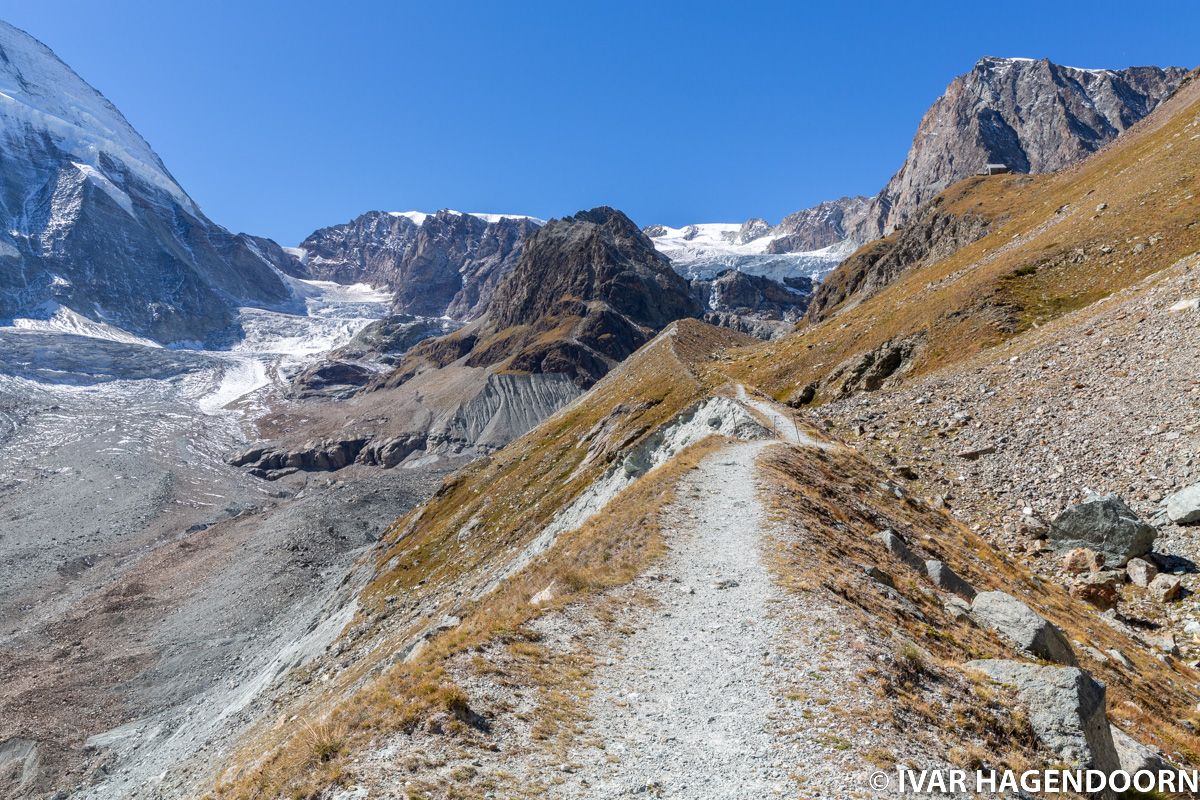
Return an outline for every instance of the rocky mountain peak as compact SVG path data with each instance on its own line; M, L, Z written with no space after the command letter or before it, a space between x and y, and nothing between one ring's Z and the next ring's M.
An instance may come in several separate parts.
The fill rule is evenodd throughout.
M160 342L218 342L237 335L237 306L281 307L294 301L291 291L275 270L291 270L292 259L272 243L234 234L207 219L170 174L149 145L110 102L59 59L49 48L13 26L0 22L0 146L5 164L0 186L0 319L51 319L62 310Z
M370 211L347 223L318 229L301 243L308 276L345 283L365 282L394 291L397 312L427 316L447 316L466 321L482 315L496 285L514 266L525 241L543 222L529 216L463 213L445 208L434 213Z
M862 220L850 233L860 244L891 232L945 187L979 171L987 163L1002 163L1014 172L1037 173L1056 171L1100 149L1149 113L1172 94L1188 71L1182 68L1134 67L1123 69L1083 69L1055 64L1047 59L1003 58L988 56L980 59L970 71L955 78L922 118L906 161L865 211Z
M669 260L655 249L653 242L623 213L609 207L600 207L548 223L527 242L518 264L494 294L490 315L499 327L524 324L551 313L553 308L564 301L587 303L599 300L637 325L658 329L677 318L700 315L701 308L690 292L687 282L673 270Z

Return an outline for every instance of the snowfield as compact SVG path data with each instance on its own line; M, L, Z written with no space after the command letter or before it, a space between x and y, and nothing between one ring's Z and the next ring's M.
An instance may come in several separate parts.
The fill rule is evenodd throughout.
M742 223L704 223L678 228L659 226L664 232L650 238L657 250L669 258L677 271L690 280L709 280L727 269L736 269L747 274L762 276L781 282L786 278L807 277L818 283L854 250L854 244L844 242L814 251L777 254L767 253L767 247L781 235L770 233L743 242L739 241Z

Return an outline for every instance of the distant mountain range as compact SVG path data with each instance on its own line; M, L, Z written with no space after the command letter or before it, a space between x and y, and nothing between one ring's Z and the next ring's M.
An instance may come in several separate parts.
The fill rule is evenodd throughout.
M370 211L347 223L315 230L297 249L283 249L270 240L230 232L206 217L118 110L37 40L0 22L0 133L6 165L0 185L0 319L50 319L65 313L165 344L219 345L238 337L237 307L299 308L290 280L299 277L350 283L365 282L392 290L396 312L468 322L481 317L543 220L523 215ZM1161 103L1179 85L1183 69L1080 70L1041 60L983 58L968 73L955 79L924 116L906 162L875 198L846 197L790 214L775 226L757 217L743 223L645 227L648 238L694 286L693 296L709 303L720 297L771 298L761 309L739 305L740 312L779 321L794 316L798 306L777 302L807 291L860 245L894 229L937 192L989 162L1002 162L1018 173L1059 169L1102 147ZM773 281L776 286L740 283L715 293L706 287L730 269ZM708 306L703 311L744 329L729 307Z

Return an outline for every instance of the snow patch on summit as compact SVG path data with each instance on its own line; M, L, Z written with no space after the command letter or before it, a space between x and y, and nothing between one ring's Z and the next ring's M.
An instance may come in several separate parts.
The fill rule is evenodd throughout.
M493 224L505 219L519 220L526 219L540 226L545 224L545 220L528 215L516 214L504 214L473 212L466 212L466 215L480 219L488 223ZM421 226L427 218L434 215L432 213L417 211L394 211L387 212L390 216L407 218L416 225ZM464 212L451 209L443 209L444 212L458 216L462 216Z

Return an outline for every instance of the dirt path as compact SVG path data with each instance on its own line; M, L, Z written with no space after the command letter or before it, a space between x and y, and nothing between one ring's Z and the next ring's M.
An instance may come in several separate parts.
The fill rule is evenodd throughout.
M610 797L638 791L662 792L671 797L762 797L778 795L787 790L789 765L768 728L768 712L776 705L767 659L781 630L771 607L781 599L761 556L758 541L765 524L754 476L756 457L769 442L733 444L708 459L684 481L679 500L668 512L680 529L668 534L672 552L665 567L661 604L632 638L621 658L599 672L591 710L591 729L605 740L606 763L580 756L579 763L590 763L562 787L566 796Z
M752 409L761 415L775 436L781 440L793 444L822 449L829 449L832 445L817 440L800 430L794 419L770 403L749 397L743 385L737 385L737 399L744 405Z

